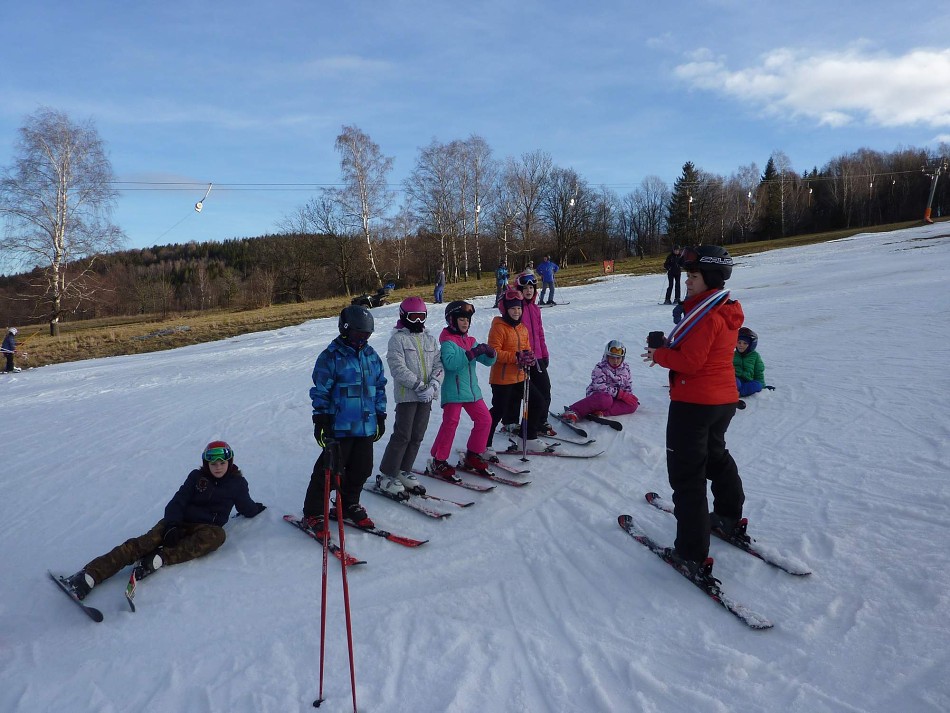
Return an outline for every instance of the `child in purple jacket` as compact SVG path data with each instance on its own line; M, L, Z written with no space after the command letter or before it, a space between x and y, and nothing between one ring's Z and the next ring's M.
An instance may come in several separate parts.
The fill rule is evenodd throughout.
M625 362L626 349L619 340L612 340L606 346L602 360L594 367L590 383L586 391L586 397L567 407L561 417L565 421L574 422L592 414L599 416L617 416L634 413L640 404L637 398L632 392L632 380L629 367Z

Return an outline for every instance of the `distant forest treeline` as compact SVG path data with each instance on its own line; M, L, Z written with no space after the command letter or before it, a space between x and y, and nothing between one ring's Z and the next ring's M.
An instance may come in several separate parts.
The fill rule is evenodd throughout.
M70 270L92 269L96 289L66 308L78 319L154 314L222 308L240 309L374 291L382 281L405 287L431 285L441 264L452 282L491 273L502 258L515 270L547 253L562 264L662 254L674 244L730 244L923 218L934 182L935 169L945 160L918 148L882 153L865 149L833 159L821 168L797 174L781 151L771 155L763 172L754 163L727 177L710 174L687 162L672 188L657 177L649 177L626 196L602 187L593 187L572 170L557 168L541 151L499 164L477 204L466 209L458 174L434 176L431 167L451 164L441 158L464 155L465 142L431 145L421 152L419 166L407 183L408 202L395 218L379 221L373 232L371 262L366 237L353 230L311 230L320 222L303 220L309 210L320 212L316 200L287 220L285 233L216 242L176 244L116 252L84 259L66 268ZM32 272L0 277L0 322L9 325L40 321L46 280L39 267ZM950 206L950 183L944 175L933 195L933 216L942 216Z

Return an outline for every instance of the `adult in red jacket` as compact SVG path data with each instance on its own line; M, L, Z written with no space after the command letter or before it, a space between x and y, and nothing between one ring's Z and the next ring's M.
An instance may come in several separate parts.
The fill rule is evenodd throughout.
M745 521L741 519L744 494L736 463L726 448L725 434L736 411L738 399L731 354L745 316L740 304L730 299L723 285L732 273L732 259L723 248L715 245L683 249L683 266L687 273L684 318L661 344L662 335L652 335L643 361L669 368L671 401L666 434L668 476L673 492L674 512L677 522L677 537L669 558L676 566L694 578L711 580L712 560L708 558L710 527L732 534L744 535ZM706 480L711 481L714 504L712 515L708 509Z

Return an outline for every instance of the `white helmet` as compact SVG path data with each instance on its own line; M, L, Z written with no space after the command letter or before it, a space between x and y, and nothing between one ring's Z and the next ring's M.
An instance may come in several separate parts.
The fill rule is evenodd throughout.
M9 333L14 335L18 334L18 331L16 327L12 327L9 329Z

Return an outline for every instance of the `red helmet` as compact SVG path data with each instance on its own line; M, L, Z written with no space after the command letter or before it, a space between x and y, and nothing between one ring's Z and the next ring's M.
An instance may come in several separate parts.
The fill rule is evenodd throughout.
M232 462L234 455L233 451L226 441L213 441L208 443L203 452L202 457L203 461L209 463L223 461Z

